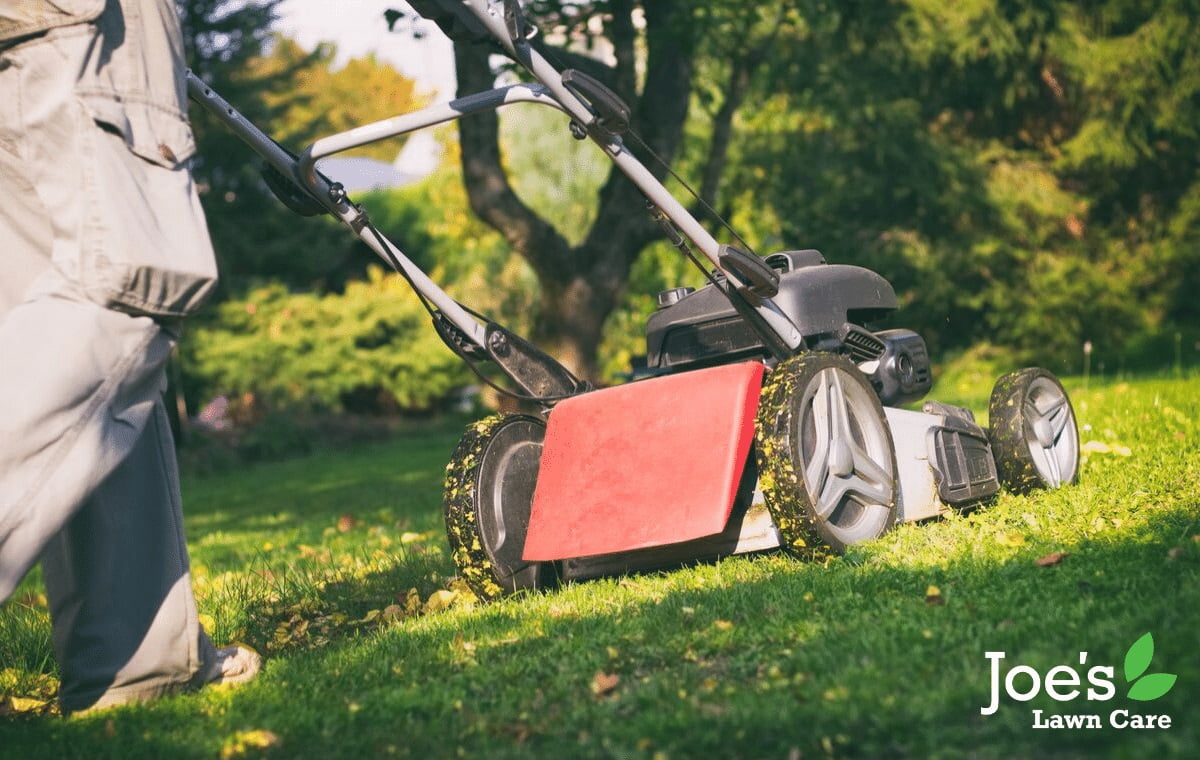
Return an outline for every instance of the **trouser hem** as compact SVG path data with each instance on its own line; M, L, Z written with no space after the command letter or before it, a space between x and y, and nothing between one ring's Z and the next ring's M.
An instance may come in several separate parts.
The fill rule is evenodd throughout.
M59 700L64 716L81 715L127 704L154 700L172 694L184 692L191 687L192 676L181 680L163 680L112 688L94 697L75 697Z

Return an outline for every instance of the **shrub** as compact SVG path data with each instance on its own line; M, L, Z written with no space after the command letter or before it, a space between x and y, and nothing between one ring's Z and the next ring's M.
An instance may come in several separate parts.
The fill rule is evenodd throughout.
M253 404L273 408L376 412L424 411L434 407L468 379L468 371L438 338L424 309L402 278L372 266L365 281L349 283L343 294L294 293L277 283L250 290L245 297L223 303L217 309L216 319L189 336L185 364L196 398L207 399L220 395L250 399Z

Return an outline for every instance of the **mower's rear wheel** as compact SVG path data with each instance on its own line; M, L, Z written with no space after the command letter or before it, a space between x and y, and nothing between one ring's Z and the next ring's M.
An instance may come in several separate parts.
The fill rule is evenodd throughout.
M894 444L881 403L866 378L849 359L833 354L814 353L798 356L780 363L770 374L762 393L756 421L756 453L764 499L788 552L806 559L818 559L832 551L842 553L846 547L883 535L893 524L896 516L897 486Z
M989 438L1001 483L1014 492L1023 493L1040 488L1055 488L1077 482L1079 463L1079 441L1076 421L1068 395L1057 378L1048 370L1036 367L1019 370L1003 376L995 384L989 401Z
M554 577L553 567L546 563L529 563L522 558L545 433L545 422L529 415L496 415L471 425L460 441L447 468L444 496L444 512L453 560L466 583L481 600L490 600L524 589L541 588Z

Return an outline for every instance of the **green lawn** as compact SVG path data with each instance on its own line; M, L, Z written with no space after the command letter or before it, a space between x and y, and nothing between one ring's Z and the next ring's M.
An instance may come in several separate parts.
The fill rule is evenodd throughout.
M778 555L735 559L671 572L590 582L475 607L455 582L440 519L440 478L463 421L416 426L386 443L258 466L184 483L197 596L218 638L245 640L267 656L266 672L254 683L68 721L36 710L53 688L44 606L33 577L0 612L0 687L23 712L0 719L0 755L7 757L333 757L889 757L1195 757L1200 729L1200 380L1151 379L1072 390L1084 443L1092 442L1079 486L1024 498L1006 494L990 508L928 524L909 525L826 564L806 564ZM995 715L982 716L991 685L986 650L1045 673L1057 665L1074 665L1086 685L1088 668L1111 665L1116 696L1109 702L1055 702L1043 693L1027 703L1006 698ZM1040 730L1031 728L1031 711L1109 714L1116 709L1172 715L1170 730ZM1122 668L1127 648L1148 631L1157 646L1149 671L1178 674L1174 688L1157 702L1130 702ZM1059 551L1069 556L1044 568L1035 561Z

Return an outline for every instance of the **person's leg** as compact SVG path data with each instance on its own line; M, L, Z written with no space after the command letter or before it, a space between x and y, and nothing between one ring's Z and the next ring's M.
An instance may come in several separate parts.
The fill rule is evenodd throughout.
M154 697L186 686L201 666L201 659L213 659L212 646L199 627L191 588L174 453L165 410L160 400L132 451L58 534L48 542L41 560L54 628L53 640L62 680L60 698L64 713Z
M103 199L107 203L142 203L160 193L193 193L185 170L173 172L144 165L115 137L84 118L68 84L71 42L22 49L17 66L0 67L0 90L20 96L0 99L0 214L0 300L0 601L5 600L42 552L62 683L62 704L67 712L149 697L195 682L235 679L257 669L257 660L218 654L200 628L190 586L173 446L162 408L163 371L174 337L152 318L115 311L87 299L73 275L88 269L79 262L96 243L81 231L105 218L95 197L96 181L138 183L144 195Z
M0 163L0 283L0 486L0 600L6 599L37 558L44 544L134 448L161 392L163 368L173 344L173 337L151 318L113 311L82 297L83 287L73 279L94 240L84 231L97 223L95 202L94 135L99 129L82 115L73 93L72 49L80 59L88 41L81 36L63 42L37 41L3 52L0 61Z

